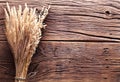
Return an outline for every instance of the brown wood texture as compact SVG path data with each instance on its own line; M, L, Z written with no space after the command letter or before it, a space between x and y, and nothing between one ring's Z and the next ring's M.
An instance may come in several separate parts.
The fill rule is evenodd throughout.
M0 82L14 82L15 68L13 59L8 43L7 43L4 31L5 24L4 23L5 16L4 15L3 7L5 7L5 3L8 2L12 5L18 6L20 3L20 5L24 5L24 3L29 3L27 4L31 7L35 7L39 10L40 10L42 6L50 4L51 6L51 10L50 8L49 14L45 22L48 26L44 29L42 41L40 43L39 47L38 47L35 55L33 56L31 64L29 68L28 75L28 82L120 82L120 1L118 0L0 0Z

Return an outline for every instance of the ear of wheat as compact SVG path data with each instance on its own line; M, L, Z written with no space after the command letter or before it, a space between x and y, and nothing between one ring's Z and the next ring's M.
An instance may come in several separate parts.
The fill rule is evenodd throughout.
M39 16L37 16L36 12L35 14L36 10L35 8L28 8L27 4L25 4L25 7L22 12L22 7L20 4L18 9L15 8L17 7L11 7L11 9L8 3L7 4L7 9L4 9L5 13L6 20L5 21L5 30L7 39L13 53L15 63L16 71L16 75L15 80L16 78L15 82L25 82L24 79L26 79L27 75L28 67L31 61L31 59L33 55L35 52L37 46L40 40L41 36L41 28L45 27L45 25L43 25L43 22L46 17L48 13L49 8L45 8L44 6Z

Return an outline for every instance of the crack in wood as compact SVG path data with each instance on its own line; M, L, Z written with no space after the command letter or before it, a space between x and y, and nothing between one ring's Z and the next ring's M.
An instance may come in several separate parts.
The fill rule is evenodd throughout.
M108 36L96 35L85 33L72 31L62 30L55 30L58 31L67 32L79 34L85 35L89 36L102 38L113 39L118 40L119 43L120 39L120 38Z

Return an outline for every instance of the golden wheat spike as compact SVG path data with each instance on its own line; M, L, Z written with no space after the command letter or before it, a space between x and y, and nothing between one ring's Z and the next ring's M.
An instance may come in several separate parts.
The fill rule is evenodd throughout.
M6 27L5 25L6 36L9 44L10 44L11 50L12 50L15 62L16 69L16 73L15 82L25 82L25 80L27 76L28 67L31 61L31 59L34 53L35 53L36 47L37 47L41 37L41 28L43 28L44 27L43 22L46 17L48 13L49 8L45 8L41 10L42 14L41 13L38 17L36 13L35 14L36 10L35 8L29 8L26 3L25 6L25 7L23 11L22 12L22 7L20 4L18 9L17 11L16 7L10 7L8 3L7 4L7 9L4 9L5 13L6 20L5 23Z

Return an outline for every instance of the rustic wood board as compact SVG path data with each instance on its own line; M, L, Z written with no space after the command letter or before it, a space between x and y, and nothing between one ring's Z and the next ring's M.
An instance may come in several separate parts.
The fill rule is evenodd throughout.
M28 82L120 82L120 1L118 0L19 0L0 0L0 82L14 82L15 68L13 58L8 43L7 43L4 31L5 24L4 23L5 16L4 15L3 7L5 7L5 2L9 2L11 6L13 5L18 6L19 4L24 6L24 3L29 3L27 4L31 7L36 7L39 11L43 5L47 5L50 4L51 6L50 12L46 20L45 21L48 25L44 31L42 40L39 45L37 49L36 53L32 59L32 60L28 73L29 77L28 78Z

